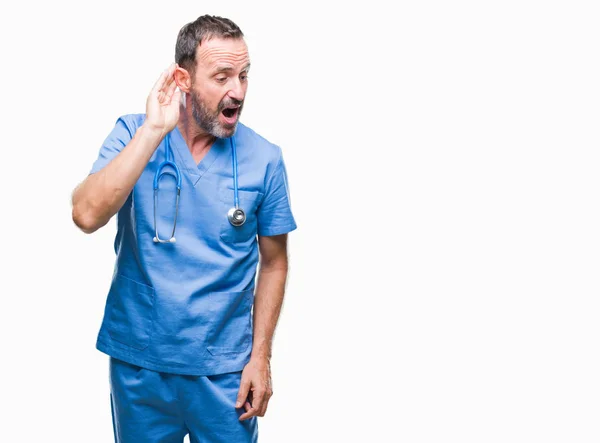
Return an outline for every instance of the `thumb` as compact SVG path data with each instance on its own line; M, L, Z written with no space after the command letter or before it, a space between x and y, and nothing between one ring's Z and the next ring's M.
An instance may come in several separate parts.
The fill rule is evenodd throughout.
M251 384L249 380L243 379L242 379L236 402L235 407L238 408L242 407L248 396L249 391L250 387Z

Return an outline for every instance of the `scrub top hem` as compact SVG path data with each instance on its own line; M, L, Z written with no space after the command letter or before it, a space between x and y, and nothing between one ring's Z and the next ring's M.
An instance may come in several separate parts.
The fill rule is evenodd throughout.
M225 363L219 360L218 369L211 370L205 367L199 369L198 366L193 367L189 366L182 366L174 367L162 365L142 357L138 357L125 350L118 349L112 346L108 343L99 339L96 343L96 349L109 356L134 365L157 372L170 373L170 374L196 376L211 376L242 371L250 359L249 356L240 362L239 359L231 363Z

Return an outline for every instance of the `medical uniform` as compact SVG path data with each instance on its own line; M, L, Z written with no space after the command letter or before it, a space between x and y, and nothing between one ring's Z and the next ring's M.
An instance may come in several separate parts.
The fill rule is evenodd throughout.
M270 236L287 233L297 228L291 209L286 170L281 149L239 122L234 138L236 144L239 205L247 214L243 226L233 227L227 219L227 212L235 204L231 144L229 139L217 139L197 166L177 126L159 145L117 216L117 233L115 239L116 262L96 347L110 357L111 394L116 442L180 442L188 431L192 442L256 442L256 416L241 423L237 418L245 411L234 408L242 370L249 360L252 347L252 310L259 250L256 236ZM102 146L90 173L103 168L124 148L144 121L144 113L121 116ZM161 177L155 206L153 183L158 166L167 158L167 141L181 174L181 186L174 243L154 243L156 205L156 226L160 238L169 238L174 225L177 190L174 176L166 174Z

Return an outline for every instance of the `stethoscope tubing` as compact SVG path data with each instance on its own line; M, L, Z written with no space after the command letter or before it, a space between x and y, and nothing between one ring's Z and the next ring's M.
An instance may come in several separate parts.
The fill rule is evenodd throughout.
M176 243L175 234L181 190L182 177L179 169L174 160L174 155L170 143L170 132L165 138L166 159L159 165L154 177L153 183L154 199L154 221L155 235L153 239L154 243ZM167 240L159 238L156 220L157 218L158 194L159 184L160 178L165 174L174 175L177 183L177 191L175 207L175 214L173 228L170 238ZM229 210L227 216L230 223L235 227L241 226L245 223L246 217L245 212L239 206L237 151L234 136L230 136L230 144L232 152L232 162L234 189L234 207ZM171 168L176 172L166 171L162 171L167 167Z
M233 172L234 192L234 205L237 210L239 207L238 184L237 158L235 141L233 136L230 137L230 142L232 149L232 168Z

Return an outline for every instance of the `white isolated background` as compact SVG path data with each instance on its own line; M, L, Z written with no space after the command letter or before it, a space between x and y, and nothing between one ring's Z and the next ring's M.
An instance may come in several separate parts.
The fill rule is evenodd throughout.
M112 442L106 355L94 350L113 265L114 221L90 237L76 230L70 219L70 193L91 167L101 143L120 114L144 112L146 95L163 69L172 62L176 35L182 25L207 12L233 18L245 32L253 65L243 122L282 147L288 170L292 204L299 228L290 235L290 273L285 303L276 335L272 362L274 393L266 416L259 421L260 442L438 442L599 442L600 434L599 288L600 241L598 120L600 116L599 9L593 1L478 1L401 2L128 2L23 2L1 6L2 84L2 277L0 314L2 441Z

